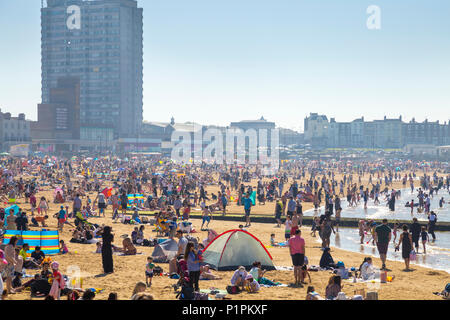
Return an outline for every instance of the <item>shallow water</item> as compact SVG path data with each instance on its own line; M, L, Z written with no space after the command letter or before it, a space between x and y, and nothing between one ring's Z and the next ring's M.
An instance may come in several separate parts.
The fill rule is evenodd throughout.
M445 271L450 273L450 232L435 232L436 236L436 240L433 244L432 242L426 244L427 253L423 255L423 249L422 244L420 241L419 253L417 256L417 261L411 262L411 266L417 265ZM355 228L339 228L339 232L332 234L330 246L349 251L361 253L370 256L379 257L378 251L375 245L372 244L371 237L366 235L363 246L360 243L359 231ZM401 254L401 247L399 251L395 252L393 243L391 242L388 249L387 258L390 260L399 261L403 261ZM336 261L339 260L339 256L332 256ZM396 242L398 242L400 234L398 232ZM317 242L321 242L319 238Z
M402 189L400 198L396 200L395 211L391 212L388 207L384 196L380 196L380 205L374 205L373 199L369 199L367 209L364 209L364 202L362 201L355 207L348 207L348 203L346 199L342 199L341 204L342 208L341 217L346 218L354 218L381 219L386 218L390 220L411 220L414 216L420 221L428 221L427 215L424 213L417 213L417 207L415 207L412 216L410 207L405 207L406 202L411 201L412 198L416 204L419 201L417 197L418 192L414 191L411 195L411 189ZM445 190L440 190L440 192L431 199L431 210L437 214L438 222L441 221L450 222L450 194ZM322 206L317 213L312 210L305 211L304 216L311 216L322 213L324 209ZM446 203L439 209L439 201L443 196Z

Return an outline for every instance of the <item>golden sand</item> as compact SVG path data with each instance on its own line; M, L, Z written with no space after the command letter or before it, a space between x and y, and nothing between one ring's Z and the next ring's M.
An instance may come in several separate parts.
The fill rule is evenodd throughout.
M103 273L101 258L101 254L95 254L96 245L76 244L70 243L71 233L72 228L66 225L64 231L60 236L67 244L70 252L65 255L51 257L60 263L61 269L65 273L70 266L78 266L84 275L83 288L100 288L105 290L101 293L96 295L96 299L106 299L110 292L116 292L119 299L129 299L136 283L140 281L145 282L145 270L146 258L151 255L153 248L149 247L137 247L141 255L131 256L113 256L114 262L114 273L103 277L94 277ZM379 299L388 300L427 300L442 299L432 293L441 291L450 278L449 274L443 271L437 271L412 264L413 272L404 272L404 263L388 261L387 266L391 271L387 275L396 277L393 282L379 285L378 292ZM227 295L234 300L248 300L252 299L271 300L292 300L305 299L307 284L304 288L276 287L267 288L262 287L259 293L255 294L242 293L237 295ZM155 276L153 280L153 286L146 290L154 295L155 299L170 300L175 299L175 294L172 286L178 280L173 280L165 276ZM265 245L269 245L270 234L275 233L277 241L284 241L284 227L275 228L275 223L271 224L253 223L248 230L262 241ZM306 241L306 254L310 265L318 265L322 252L316 238L310 237L310 226L303 226L302 235ZM111 212L107 210L107 218L90 218L91 222L99 224L112 225L115 236L114 244L121 247L121 235L126 234L130 235L134 226L111 222ZM331 253L335 261L344 261L347 267L358 267L362 262L364 255L333 248ZM292 266L288 248L268 248L275 266ZM319 272L310 272L313 286L319 294L324 295L326 286L331 275L327 270ZM224 290L229 283L233 272L215 272L223 280L207 281L200 281L200 289L206 289L213 287ZM270 279L285 284L293 283L293 271L268 271L265 276ZM209 227L220 233L231 229L235 229L243 222L220 221L212 219ZM345 280L343 290L348 296L352 296L357 289L372 291L371 284L358 283L354 284ZM252 213L274 215L274 203L268 203L262 206L256 205ZM56 228L57 222L52 216L58 209L60 205L51 203L48 224L50 228ZM10 295L6 299L18 300L30 299L29 291ZM146 225L144 234L146 238L156 236L156 232L152 232L153 227ZM48 189L39 193L39 197L43 195L52 200L53 190ZM242 208L232 204L227 212L242 213ZM191 219L195 230L200 230L201 220ZM200 232L192 234L202 240L207 237L207 232ZM380 267L382 262L377 258L373 258L374 266ZM312 207L312 203L304 203L304 211ZM24 204L24 199L19 206L29 210L29 204ZM158 264L167 272L168 264ZM207 188L209 190L217 190L216 186ZM91 199L95 198L95 194L90 194ZM401 183L396 183L396 187L401 187ZM37 271L30 270L31 275ZM252 185L256 185L256 181L252 181ZM393 250L392 245L388 250Z

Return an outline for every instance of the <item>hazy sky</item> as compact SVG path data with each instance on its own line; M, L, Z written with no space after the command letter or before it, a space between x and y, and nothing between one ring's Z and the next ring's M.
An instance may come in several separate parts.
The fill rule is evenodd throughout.
M311 112L323 113L340 121L350 121L362 115L367 119L402 116L409 121L414 115L417 120L449 121L450 114L450 0L271 0L139 0L138 5L144 8L144 119L151 121L169 121L172 115L177 122L194 121L201 123L227 125L232 121L265 117L281 126L303 130L303 118ZM41 101L40 46L40 0L0 0L0 106L3 112L26 113L28 119L37 119L37 104ZM369 16L366 11L371 4L381 7L381 30L369 30L365 24Z

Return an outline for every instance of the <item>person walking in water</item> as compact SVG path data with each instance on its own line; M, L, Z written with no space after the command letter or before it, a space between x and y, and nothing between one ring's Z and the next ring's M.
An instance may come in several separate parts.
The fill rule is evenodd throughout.
M407 225L403 225L403 232L400 236L400 238L399 242L397 246L397 251L399 248L401 244L402 248L402 257L404 260L406 268L405 271L410 271L409 265L410 263L410 255L413 248L412 242L412 235L409 233Z

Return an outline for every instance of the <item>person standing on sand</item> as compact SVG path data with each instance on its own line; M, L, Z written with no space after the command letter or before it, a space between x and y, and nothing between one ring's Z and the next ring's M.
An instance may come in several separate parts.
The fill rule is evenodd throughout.
M113 264L112 249L112 242L114 241L114 237L112 233L111 234L112 228L108 226L105 226L103 230L102 237L102 260L104 272L105 274L109 274L114 272Z
M392 236L390 227L388 225L388 220L386 219L382 219L382 224L376 227L373 235L382 262L382 266L381 270L386 270L386 259L388 247Z
M301 230L297 229L294 236L289 239L288 245L290 249L290 252L294 268L295 286L304 287L301 283L301 275L302 271L301 268L304 264L305 250L305 240L301 236Z
M81 195L77 194L73 201L73 209L72 216L73 218L77 216L75 215L80 211L82 206L82 202L80 198L78 197Z
M295 236L296 232L299 228L299 218L297 214L295 212L294 214L291 221L292 221L291 230L290 234L291 236Z
M243 201L245 213L246 223L245 227L249 227L251 226L250 217L252 202L252 201L250 198L250 193L247 193L246 196Z

